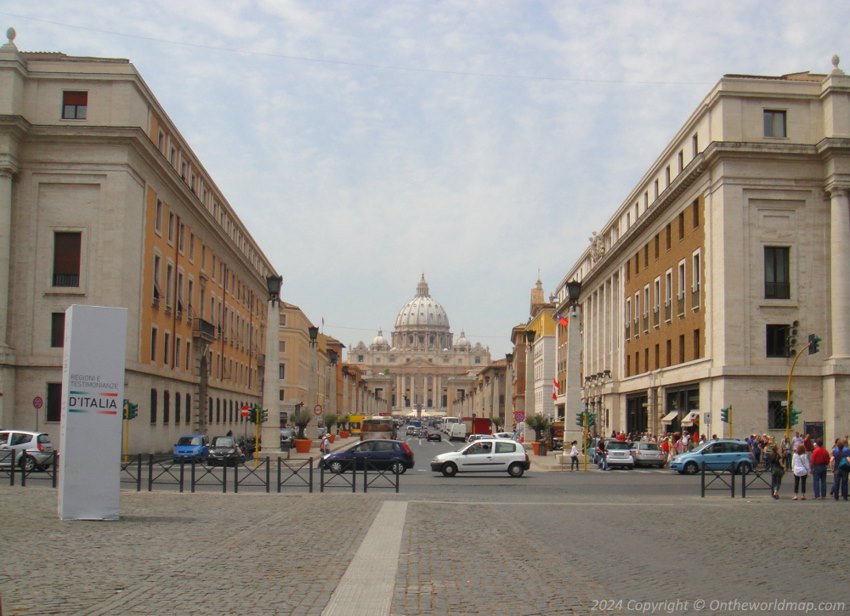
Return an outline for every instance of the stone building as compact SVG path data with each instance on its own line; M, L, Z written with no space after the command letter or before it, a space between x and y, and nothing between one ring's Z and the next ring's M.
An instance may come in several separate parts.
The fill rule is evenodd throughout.
M1 426L44 430L59 443L65 309L74 303L128 308L125 396L139 406L139 416L130 423L130 452L167 451L182 433L243 433L240 405L261 402L268 298L267 279L277 273L133 65L122 59L71 57L61 53L19 52L10 28L7 43L0 48L0 392ZM45 407L35 412L32 401L40 396Z
M368 346L361 341L349 348L348 363L364 370L364 378L374 395L387 401L393 412L423 411L444 414L454 407L456 400L464 400L474 386L477 373L490 363L490 352L479 343L472 344L462 331L456 343L451 332L448 317L441 304L431 297L428 284L423 274L417 286L415 296L402 307L397 316L390 340L385 339L381 330Z
M784 436L789 382L793 407L803 410L798 430L832 439L850 432L850 234L850 81L835 60L831 74L798 73L779 76L725 75L708 94L628 194L557 287L557 311L568 311L567 282L580 281L580 334L566 344L581 344L580 361L561 364L558 378L565 381L570 370L579 375L581 400L566 400L569 426L583 403L599 415L599 431L660 432L682 430L739 437L756 432ZM807 353L809 334L823 338L818 354ZM720 409L732 407L732 425L720 422Z

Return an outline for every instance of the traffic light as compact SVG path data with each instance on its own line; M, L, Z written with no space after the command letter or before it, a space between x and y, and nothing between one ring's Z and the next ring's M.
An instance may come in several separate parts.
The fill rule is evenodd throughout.
M588 414L588 419L587 423L588 427L595 426L596 422L596 413L590 412Z
M796 354L797 339L799 322L799 321L795 319L787 329L786 340L786 356L790 357Z
M808 354L815 354L819 352L819 348L821 340L821 338L813 333L808 336L809 345L808 346Z
M268 413L267 409L264 409L260 408L259 410L258 408L259 418L259 423L264 423L267 421L268 417Z
M125 398L123 408L123 419L130 420L138 416L138 405L130 402Z
M725 407L721 409L721 421L724 423L729 423L729 421L730 407Z
M798 424L799 418L800 413L801 415L801 410L794 408L792 408L790 412L790 421L789 425L794 426Z
M249 410L248 413L248 421L251 423L257 423L257 408L252 406Z
M577 414L576 421L576 425L581 428L585 427L584 426L584 420L585 412L580 412Z

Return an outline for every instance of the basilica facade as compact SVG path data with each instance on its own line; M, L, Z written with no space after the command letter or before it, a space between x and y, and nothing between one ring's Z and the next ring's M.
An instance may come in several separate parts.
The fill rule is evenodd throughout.
M441 304L431 297L428 284L423 274L417 286L415 296L401 307L388 341L381 330L368 346L362 341L348 348L348 363L361 369L371 391L380 399L386 400L394 413L424 412L429 413L444 413L453 406L456 400L464 400L472 390L478 371L490 364L490 352L479 343L471 343L462 331L455 343L447 314Z

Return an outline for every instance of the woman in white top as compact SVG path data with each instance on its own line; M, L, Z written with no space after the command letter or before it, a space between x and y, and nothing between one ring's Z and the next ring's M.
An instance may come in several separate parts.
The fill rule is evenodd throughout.
M798 500L798 491L802 492L801 500L806 500L806 481L807 477L811 471L809 458L804 445L800 444L793 455L792 462L792 471L794 475L794 495L792 500Z
M571 444L570 456L571 458L571 471L575 470L579 470L579 456L580 452L577 446L577 441L573 440Z

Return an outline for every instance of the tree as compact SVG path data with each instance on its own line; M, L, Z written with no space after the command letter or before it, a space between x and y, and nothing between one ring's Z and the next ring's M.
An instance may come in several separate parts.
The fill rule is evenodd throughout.
M345 430L349 429L348 428L349 418L349 414L343 414L339 416L338 420L339 426L340 424L340 429Z
M297 438L301 439L305 439L305 429L312 419L311 413L302 406L293 412L289 420L298 428L298 434Z
M323 415L323 423L327 430L329 435L333 433L333 427L337 424L339 420L339 416L335 414L331 413L327 413Z
M535 440L541 443L544 439L544 434L546 430L548 430L551 425L551 421L548 416L538 413L526 418L526 425L535 431Z

